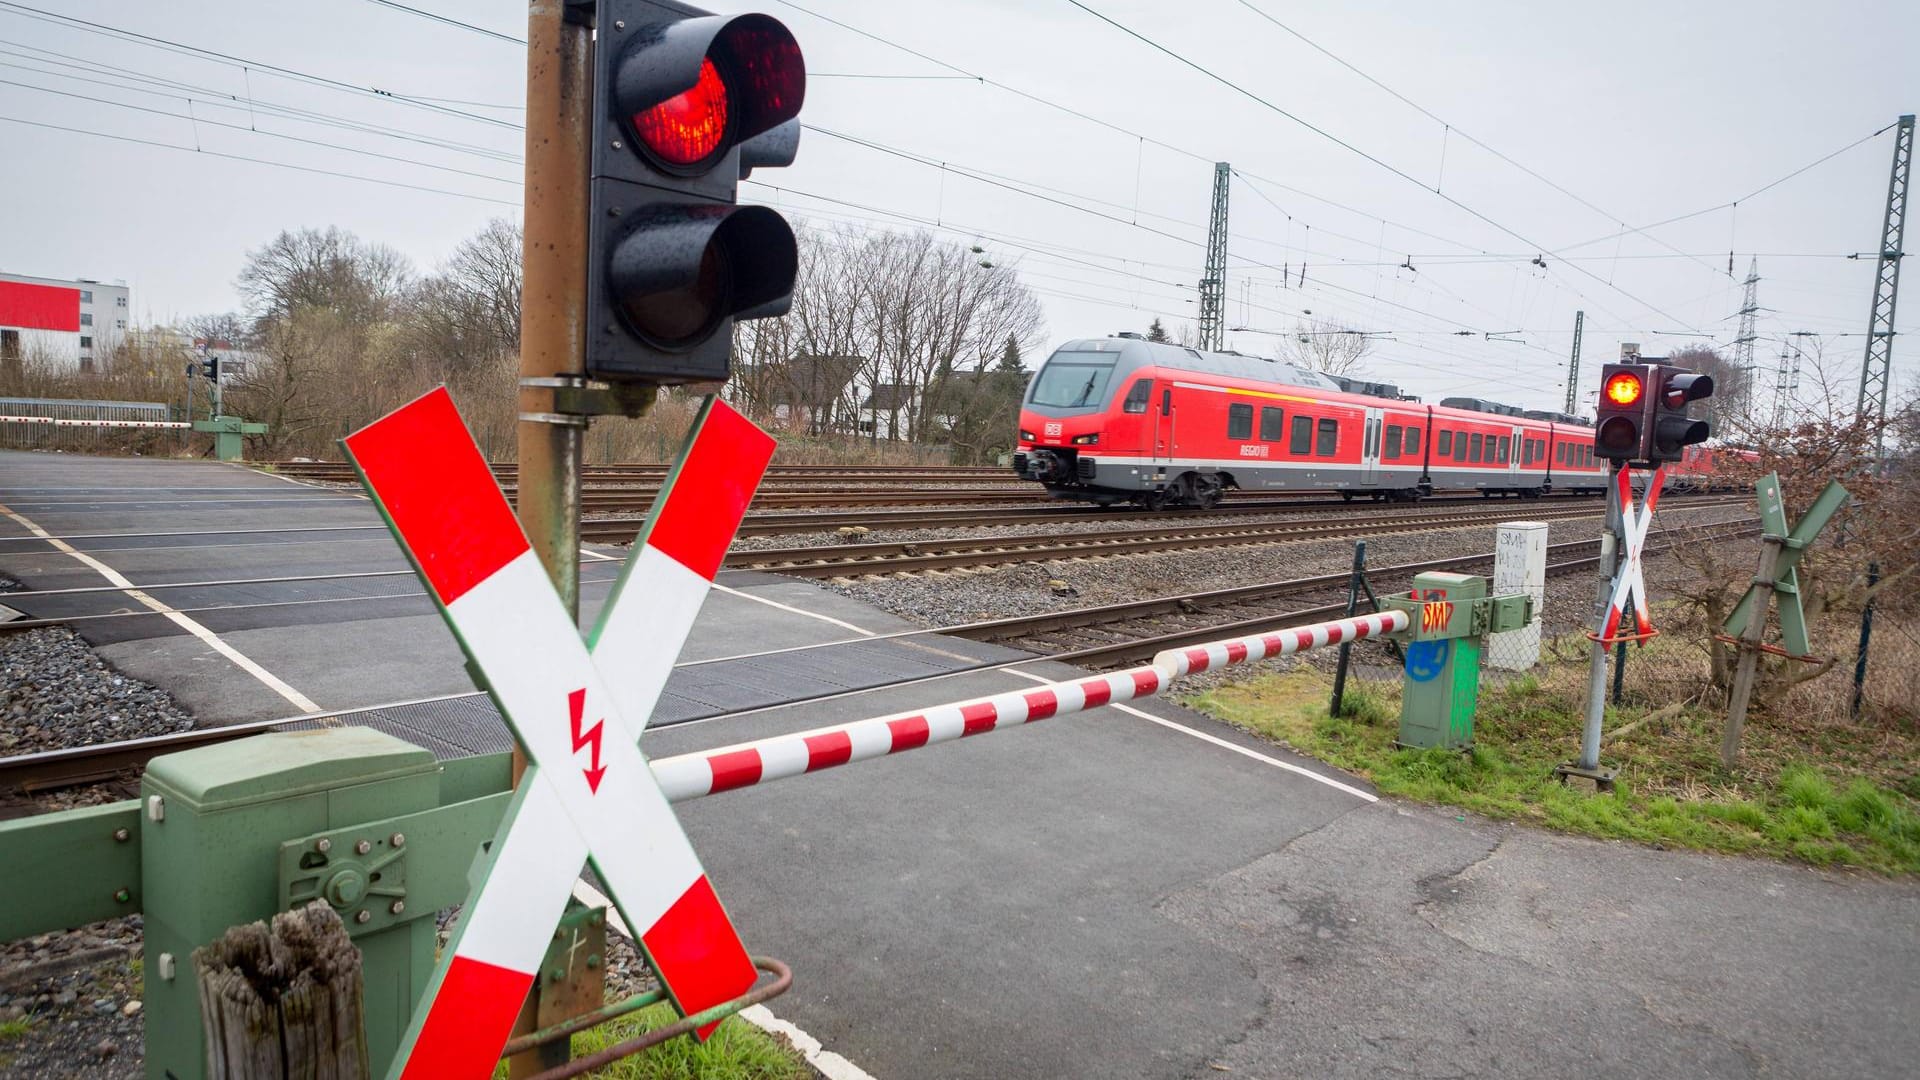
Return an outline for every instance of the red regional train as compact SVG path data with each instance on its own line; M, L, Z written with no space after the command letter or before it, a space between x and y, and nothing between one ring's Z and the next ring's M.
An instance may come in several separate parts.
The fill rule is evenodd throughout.
M1109 505L1125 501L1150 508L1214 506L1228 489L1337 491L1346 499L1413 500L1438 491L1467 490L1532 497L1556 491L1597 492L1605 488L1607 464L1594 456L1592 426L1572 416L1516 409L1480 399L1447 398L1437 407L1399 396L1394 388L1335 379L1279 361L1152 342L1126 334L1066 342L1050 356L1032 380L1021 412L1014 468L1020 476L1042 483L1056 496Z

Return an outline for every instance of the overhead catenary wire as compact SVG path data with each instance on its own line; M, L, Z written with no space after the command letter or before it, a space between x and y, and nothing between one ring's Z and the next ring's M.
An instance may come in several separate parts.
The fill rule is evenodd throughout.
M1085 120L1113 130L1122 132L1137 140L1136 145L1144 145L1149 142L1179 154L1199 160L1210 160L1210 158L1150 137L1130 129L1069 108L1059 106L1055 103L1046 101L1013 87L1005 85L945 63L925 54L903 47L879 37L864 32L833 19L827 18L798 5L790 4L788 6L807 14L822 18L827 21L886 44L890 47L901 48L929 62L939 64L956 72L951 78L954 81L975 81L987 85L992 85L1027 98L1044 103ZM216 153L212 156L224 156L235 160L252 161L257 163L295 169L302 171L313 172L349 179L385 184L396 187L435 192L465 198L480 198L503 205L518 205L503 199L488 199L468 193L386 180L376 177L365 176L297 165L260 158L253 158L242 155ZM305 72L291 72L291 76L319 82L320 84L353 90L358 93L370 93L382 99L406 102L414 100L408 96L360 87L355 87L350 84ZM166 42L165 44L227 62L241 66L243 73L247 70L247 65L253 65L265 70L275 70L275 65L259 65L244 59L199 49L176 42ZM1333 202L1307 192L1297 192L1305 197L1323 202L1343 211L1391 225L1396 228L1412 231L1410 227L1346 205ZM1355 267L1373 264L1356 259L1346 259L1341 263L1334 263L1326 261L1329 257L1336 259L1343 258L1337 254L1329 255L1324 251L1316 261L1316 268L1333 272L1342 265ZM1262 267L1285 273L1289 268L1285 266L1275 266L1263 260L1251 259L1236 252L1233 256L1245 266ZM0 7L7 8L23 12L36 12L39 16L66 19L70 22L76 21L63 16L56 16L30 8L25 5L14 3L0 3ZM1479 248L1430 233L1423 233L1435 239L1470 251L1484 250L1484 246ZM1279 189L1290 190L1276 182L1260 179L1254 174L1248 173L1243 170L1235 170L1244 179L1255 179ZM518 130L519 125L509 122L498 122L496 118L476 117L468 118L494 121L497 126L509 127ZM1431 317L1431 313L1403 305L1399 305L1403 310L1426 317ZM1352 242L1358 242L1358 238L1335 233L1323 227L1322 231ZM149 41L165 42L165 39L153 38L149 35L131 35L132 37ZM406 5L382 4L397 10L415 10ZM1089 267L1103 273L1116 273L1111 267ZM75 131L58 125L37 125L58 130ZM1344 291L1357 299L1365 294L1349 289ZM1136 259L1126 259L1116 256L1107 256L1124 262L1141 263ZM1024 181L1013 181L1009 178L1003 178L1014 184L1026 184L1031 187L1040 187ZM983 170L974 169L970 171L986 176L998 176ZM1185 313L1166 312L1174 318L1185 317ZM119 31L110 31L110 36L128 36ZM1255 237L1244 242L1252 243L1266 243ZM1781 183L1797 174L1791 174L1774 182ZM1089 197L1067 193L1072 198L1086 199ZM190 152L189 148L174 146L169 148L184 150ZM1320 284L1319 274L1315 273L1315 285ZM1161 217L1166 220L1180 220L1165 217L1165 215L1148 215ZM356 148L344 148L346 152L357 152ZM95 134L94 132L76 131L81 134ZM460 25L457 20L452 20L451 24ZM1125 222L1131 227L1137 222ZM417 162L408 162L414 164L429 164ZM290 69L277 69L281 71L290 71ZM1032 192L1022 192L1030 196ZM1333 291L1340 291L1339 286ZM1455 301L1459 301L1458 297L1454 296ZM126 141L141 141L130 139ZM1675 322L1682 321L1674 318ZM450 20L436 20L446 22ZM1435 333L1439 331L1425 331ZM1084 207L1078 209L1085 211ZM903 153L912 154L908 151Z
M1544 252L1548 248L1455 197L1433 189L1398 167L1261 96L1190 58L1076 0L1065 0L1073 6L1197 72L1408 182L1417 186L1490 226ZM1577 270L1616 291L1641 306L1674 322L1684 322L1649 302L1577 265Z
M998 88L1059 110L1109 129L1128 135L1137 140L1140 146L1150 141L1156 145L1169 150L1197 160L1207 160L1206 155L1201 155L1189 150L1175 146L1162 140L1154 139L1131 129L1070 108L1048 99L1033 95L1014 87L987 78L965 68L954 64L917 49L912 48L865 30L802 5L785 0L779 0L783 5L810 17L815 18L867 39L934 65L948 72L957 80L971 80L979 82L985 85L992 85ZM1620 221L1619 216L1609 214L1603 209L1598 207L1583 199L1575 193L1567 190L1540 174L1483 142L1463 132L1461 137L1466 138L1485 149L1507 161L1514 166L1561 191L1570 197L1581 201L1591 209L1615 220ZM1684 321L1643 300L1624 289L1614 284L1609 280L1605 280L1579 266L1572 268L1588 277L1607 285L1636 303L1661 316L1675 322L1685 323ZM1369 79L1408 103L1411 106L1421 110L1424 115L1437 119L1437 114L1434 114L1394 91L1368 76L1363 72L1335 56L1329 51L1322 48L1315 43L1309 42L1313 46L1362 76ZM1448 201L1453 202L1468 212L1522 240L1526 242L1526 238L1483 214L1449 197ZM1612 317L1611 312L1606 312L1605 307L1575 287L1574 293L1589 301L1595 308ZM1393 171L1407 179L1412 179L1389 165L1350 146L1348 148L1367 156L1376 163ZM1385 224L1392 224L1400 228L1407 228L1396 223L1392 223L1383 218L1379 218L1374 215L1366 215L1366 212L1343 206L1342 209L1374 218L1381 221ZM1097 16L1110 23L1114 22L1082 4L1075 2L1075 6L1079 7ZM1472 250L1472 246L1455 241L1446 241L1461 247ZM1281 25L1275 20L1249 5L1250 10L1254 10L1275 23L1275 25ZM1288 32L1299 36L1298 32L1289 27L1281 26ZM1236 86L1232 88L1246 94L1246 91ZM1298 117L1293 117L1282 110L1283 114L1298 121ZM1155 43L1155 47L1174 54ZM1352 237L1343 237L1351 242L1357 239ZM1319 133L1331 138L1329 134L1315 130ZM1692 258L1696 257L1682 253L1684 257ZM1658 242L1665 244L1665 241L1654 238ZM1304 278L1305 267L1302 266L1302 273ZM1272 108L1271 103L1262 102ZM938 163L944 169L944 163ZM1537 249L1541 245L1533 244ZM1435 236L1438 239L1447 239ZM1135 33L1135 37L1141 36ZM1673 245L1665 245L1671 248ZM981 169L976 172L983 172ZM1443 124L1447 123L1442 120ZM1303 36L1302 40L1306 40Z

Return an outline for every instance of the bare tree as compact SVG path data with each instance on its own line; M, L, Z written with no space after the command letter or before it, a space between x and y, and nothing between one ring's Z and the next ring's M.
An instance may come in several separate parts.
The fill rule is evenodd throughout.
M412 276L409 260L389 246L366 243L351 233L335 226L322 230L308 228L293 232L285 231L249 255L235 283L257 317L268 319L284 316L300 308L325 308L364 322L387 317Z
M1331 319L1315 318L1308 322L1297 322L1287 340L1282 358L1304 367L1331 375L1360 375L1363 361L1373 352L1371 342L1366 333Z
M790 405L802 395L792 380L846 372L845 399L834 406L852 416L869 397L880 406L874 437L920 439L940 426L927 424L927 391L956 372L981 371L1003 352L1009 338L1023 347L1035 344L1042 326L1041 306L1010 266L991 266L965 247L937 240L931 233L869 231L839 226L800 229L800 271L791 312L782 318L744 324L737 330L736 353L750 370L745 398ZM809 400L809 415L820 404Z

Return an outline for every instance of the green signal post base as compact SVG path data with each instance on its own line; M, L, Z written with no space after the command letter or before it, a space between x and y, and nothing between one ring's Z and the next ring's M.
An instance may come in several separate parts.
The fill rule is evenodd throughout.
M238 461L244 458L244 436L265 434L268 429L267 424L248 422L239 417L221 415L205 420L193 421L193 431L213 434L215 454L219 461Z

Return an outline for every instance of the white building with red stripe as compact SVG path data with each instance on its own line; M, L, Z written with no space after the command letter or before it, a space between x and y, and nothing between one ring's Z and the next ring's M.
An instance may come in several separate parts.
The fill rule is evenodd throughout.
M61 370L87 372L98 370L127 333L130 311L130 290L123 280L110 284L84 279L56 279L0 272L0 363L41 362Z

